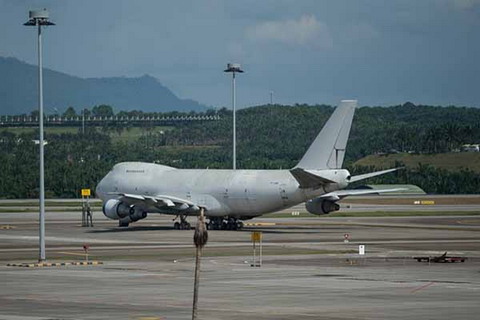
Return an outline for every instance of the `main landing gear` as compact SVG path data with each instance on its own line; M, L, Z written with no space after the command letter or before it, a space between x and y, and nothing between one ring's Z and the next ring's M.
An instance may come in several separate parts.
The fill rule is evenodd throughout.
M180 216L180 222L178 222L178 221L174 223L174 229L179 230L190 230L191 228L191 227L190 223L187 222L186 217L187 216L181 215ZM178 217L174 219L175 221Z
M126 221L119 220L119 227L123 227L125 228L129 226L129 222L124 222Z
M244 223L236 218L232 217L212 217L209 219L209 223L207 223L207 229L212 230L239 230L243 228L244 227Z

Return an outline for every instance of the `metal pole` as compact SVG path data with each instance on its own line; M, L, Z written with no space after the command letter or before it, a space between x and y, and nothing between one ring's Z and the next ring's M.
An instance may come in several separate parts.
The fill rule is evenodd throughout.
M39 262L42 262L46 260L45 247L45 212L44 179L44 139L43 116L43 84L42 61L42 42L41 25L37 19L38 33L38 62L39 70L38 74L39 88L39 147L40 176L40 180L39 211Z
M235 72L233 72L232 83L232 95L233 115L233 170L236 170L236 101L235 82Z
M260 239L260 252L259 261L260 261L259 265L261 268L262 264L262 260L263 256L262 258L263 254L262 249L263 235Z
M256 267L256 239L253 243L253 267Z
M82 113L82 134L84 137L85 131L85 108L83 108Z

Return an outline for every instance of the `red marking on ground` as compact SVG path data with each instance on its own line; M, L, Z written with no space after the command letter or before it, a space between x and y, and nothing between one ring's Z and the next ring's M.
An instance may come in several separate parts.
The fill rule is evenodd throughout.
M414 293L421 290L426 288L434 284L434 282L430 282L411 291L411 293Z

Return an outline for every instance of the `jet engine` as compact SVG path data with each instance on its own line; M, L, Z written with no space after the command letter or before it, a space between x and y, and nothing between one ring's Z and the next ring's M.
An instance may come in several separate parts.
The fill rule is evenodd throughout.
M121 222L124 223L136 222L137 221L143 219L147 217L147 213L139 208L135 206L132 206L130 210L131 214L130 215L126 217L121 219Z
M147 217L147 213L140 208L136 206L132 205L128 205L118 200L114 199L110 199L104 203L103 208L103 212L106 217L116 220L120 220L124 223L136 222L137 221L143 219Z
M118 200L114 199L109 199L111 200L106 201L103 206L103 212L105 216L111 219L118 220L126 217L134 213L131 206L128 205Z
M328 214L333 211L338 211L340 208L339 204L333 201L319 198L318 198L307 201L305 206L307 211L312 214L317 215L323 215Z

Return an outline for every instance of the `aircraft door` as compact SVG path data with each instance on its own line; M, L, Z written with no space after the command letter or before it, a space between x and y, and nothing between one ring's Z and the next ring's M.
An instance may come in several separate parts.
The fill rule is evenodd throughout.
M286 206L288 205L288 198L289 200L286 190L286 184L282 183L283 184L279 184L279 190L280 196L282 200L283 205Z

